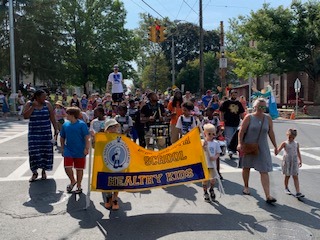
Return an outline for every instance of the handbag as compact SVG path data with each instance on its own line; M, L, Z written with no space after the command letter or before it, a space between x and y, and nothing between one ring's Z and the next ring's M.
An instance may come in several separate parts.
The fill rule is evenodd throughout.
M244 143L243 145L243 149L244 155L255 155L255 156L259 154L259 144L258 144L262 128L264 121L265 117L264 115L260 128L256 143Z

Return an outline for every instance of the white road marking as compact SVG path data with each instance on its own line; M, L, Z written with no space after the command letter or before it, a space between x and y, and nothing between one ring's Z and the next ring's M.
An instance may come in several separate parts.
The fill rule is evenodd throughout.
M28 130L26 130L24 131L14 135L1 140L0 139L0 144L4 143L5 142L9 141L22 136L28 133Z
M311 158L315 160L320 161L320 157L316 155L305 152L300 150L301 155ZM303 158L302 161L303 163Z
M11 156L6 157L0 157L0 161L21 160L25 160L19 167L12 172L9 176L0 178L0 182L15 181L28 181L31 175L31 173L29 169L29 165L28 156L16 156L18 157ZM55 160L61 160L57 168L53 171L48 171L47 174L48 178L52 178L58 180L64 180L68 179L68 178L64 170L63 161L63 156L56 154L54 157ZM229 173L234 172L239 173L243 170L241 168L233 167L226 163L230 160L226 160L228 159L220 161L220 167L221 173ZM300 151L302 155L308 157L317 161L320 161L320 157L316 155L308 153L304 151ZM316 169L320 169L320 165L310 165L303 163L301 170ZM283 156L279 154L275 157L273 153L273 149L270 149L271 153L272 153L272 157L282 161ZM317 151L320 150L320 147L314 147L312 148L300 148L300 150L313 150ZM275 171L281 171L281 163L280 166L274 166L273 169ZM85 171L84 178L88 178L88 165ZM26 172L30 172L30 176L24 176Z

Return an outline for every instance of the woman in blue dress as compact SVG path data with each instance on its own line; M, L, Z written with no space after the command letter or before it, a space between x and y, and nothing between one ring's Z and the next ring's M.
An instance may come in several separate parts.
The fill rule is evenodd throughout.
M8 100L8 98L7 93L5 93L3 94L3 98L2 102L3 102L2 106L2 110L4 118L5 119L6 119L10 111Z
M47 177L45 172L52 170L53 164L53 143L52 139L51 122L54 128L55 134L57 134L57 126L55 121L53 108L50 102L46 101L46 92L42 90L37 90L34 94L33 98L26 103L26 107L24 108L23 115L25 119L29 119L28 143L29 157L30 168L33 174L29 181L31 182L35 181L38 177L38 168L42 169L42 178L44 181Z

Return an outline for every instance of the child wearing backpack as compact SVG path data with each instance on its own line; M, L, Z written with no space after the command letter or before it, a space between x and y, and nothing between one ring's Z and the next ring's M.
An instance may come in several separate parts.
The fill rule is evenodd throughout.
M133 126L133 122L131 117L127 114L127 106L123 105L119 105L118 108L118 115L115 116L115 120L119 123L121 127L121 131L120 133L125 135L130 138L131 138L130 133Z
M196 127L196 121L195 117L191 115L192 110L193 112L194 106L191 101L190 103L188 100L188 102L184 102L182 105L182 115L179 116L176 126L179 130L180 135L180 139L183 135L185 135L192 129Z

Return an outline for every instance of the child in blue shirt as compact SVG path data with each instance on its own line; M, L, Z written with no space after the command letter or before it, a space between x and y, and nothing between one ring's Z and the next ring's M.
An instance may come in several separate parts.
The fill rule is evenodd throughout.
M81 110L77 107L70 107L66 109L67 117L67 121L63 125L60 134L61 152L64 159L64 165L66 173L70 180L70 184L68 185L66 189L68 193L71 193L75 185L77 184L77 190L74 192L77 194L81 194L82 192L81 184L83 176L83 171L85 168L85 158L89 151L90 143L90 136L88 128L85 122L79 120ZM76 170L76 181L75 179L73 169L74 167Z

